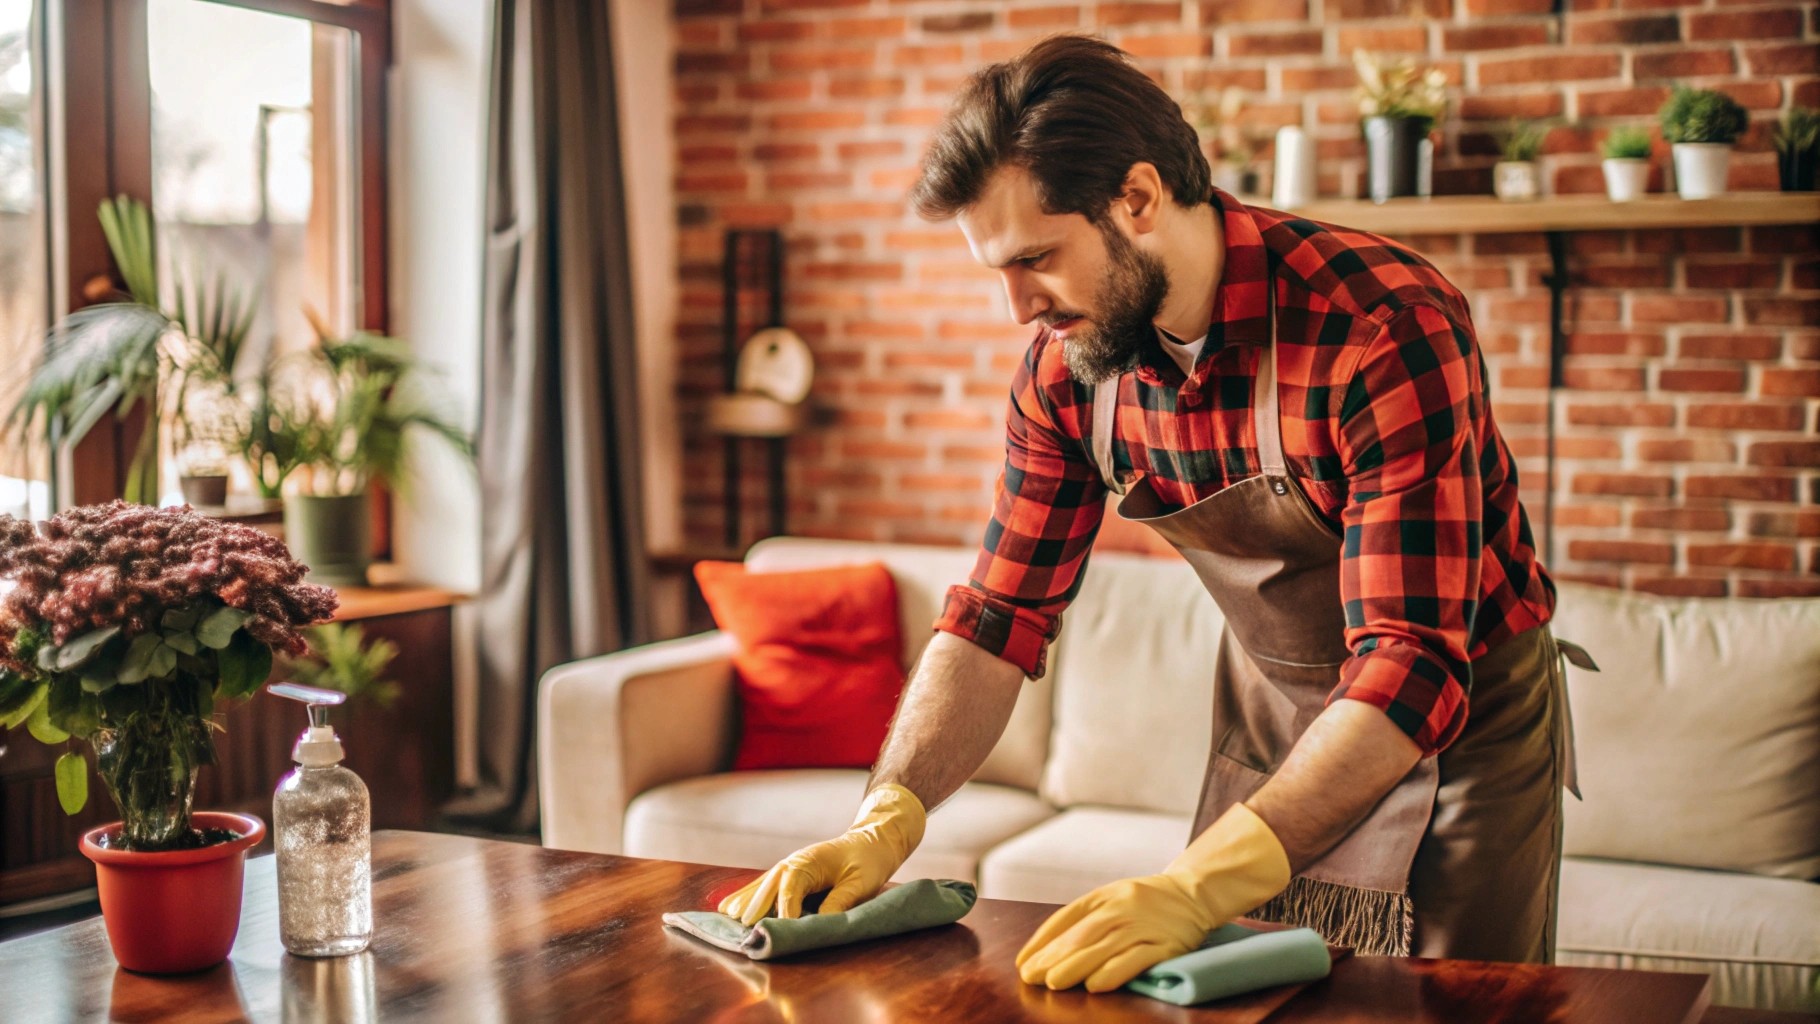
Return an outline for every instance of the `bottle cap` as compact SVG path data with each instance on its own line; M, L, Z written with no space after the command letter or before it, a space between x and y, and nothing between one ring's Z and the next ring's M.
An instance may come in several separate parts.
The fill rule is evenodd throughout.
M338 736L327 721L328 707L346 701L346 695L338 691L323 689L290 682L270 684L266 690L274 695L303 702L308 710L310 725L299 737L293 749L292 757L295 762L306 767L322 767L338 763L343 759L344 751Z

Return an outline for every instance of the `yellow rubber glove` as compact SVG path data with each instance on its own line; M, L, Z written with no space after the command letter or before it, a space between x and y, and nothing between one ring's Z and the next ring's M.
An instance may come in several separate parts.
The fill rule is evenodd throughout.
M1289 885L1290 871L1283 847L1266 823L1241 802L1229 809L1160 874L1114 882L1090 892L1049 917L1019 953L1015 961L1023 982L1058 990L1085 982L1088 992L1116 990L1153 965L1197 949L1211 930L1269 900Z
M902 785L884 784L873 790L865 799L851 828L839 837L798 850L751 883L722 900L717 909L750 927L766 916L775 902L780 918L799 918L804 897L823 890L832 890L820 906L820 914L841 913L877 894L920 842L926 826L926 813L918 797Z

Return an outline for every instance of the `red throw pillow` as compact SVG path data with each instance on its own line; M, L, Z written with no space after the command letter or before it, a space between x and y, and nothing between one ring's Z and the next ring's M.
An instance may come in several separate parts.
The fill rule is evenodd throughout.
M904 681L900 665L901 643L895 582L881 563L789 572L748 572L741 563L704 561L697 564L694 573L717 625L740 641L734 664L742 715L741 735L733 768L869 767L877 758Z

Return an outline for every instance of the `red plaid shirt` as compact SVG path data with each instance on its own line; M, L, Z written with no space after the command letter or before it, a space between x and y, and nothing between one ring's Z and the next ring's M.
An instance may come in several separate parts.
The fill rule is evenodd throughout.
M1492 418L1486 373L1464 297L1426 259L1384 237L1244 206L1216 189L1227 254L1206 345L1187 376L1154 340L1120 388L1113 456L1119 471L1144 474L1167 507L1182 508L1260 472L1252 409L1253 382L1267 338L1267 252L1277 262L1278 356L1284 447L1290 472L1342 545L1341 588L1350 651L1329 700L1351 697L1380 708L1429 755L1449 745L1465 724L1469 664L1505 639L1550 620L1555 589L1537 558L1509 450ZM951 588L936 629L962 636L1038 678L1063 611L1078 591L1105 508L1106 489L1084 445L1091 432L1089 389L1072 379L1048 330L1041 328L1012 384L1006 461L981 554L968 585Z

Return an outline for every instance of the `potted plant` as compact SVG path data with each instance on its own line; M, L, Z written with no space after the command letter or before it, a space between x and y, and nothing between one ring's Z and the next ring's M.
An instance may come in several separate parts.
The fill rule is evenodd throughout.
M1436 67L1423 71L1407 59L1387 64L1360 49L1353 56L1360 80L1357 94L1368 158L1368 195L1378 203L1395 196L1427 195L1431 192L1433 144L1428 137L1446 108L1446 78Z
M1748 116L1743 107L1726 95L1718 91L1677 86L1659 114L1664 139L1671 143L1678 192L1685 199L1700 199L1724 195L1732 143L1747 128Z
M38 525L0 515L0 580L11 584L0 602L0 727L26 729L47 745L85 743L122 820L85 833L80 848L95 863L103 915L116 959L129 970L162 974L198 970L225 959L238 927L244 853L264 836L265 824L252 815L191 811L198 768L214 762L214 711L224 702L251 694L270 674L273 654L303 652L299 627L328 619L338 603L333 591L302 582L305 571L273 536L180 507L159 509L116 501L71 509ZM77 813L88 800L88 764L73 746L53 766L58 797L66 813Z
M1820 158L1820 110L1796 106L1786 112L1776 127L1774 138L1779 158L1778 164L1781 191L1815 191L1816 163Z
M361 625L342 623L325 623L302 630L308 652L295 659L286 659L282 667L287 679L309 686L339 691L354 699L370 698L381 708L389 708L400 694L400 684L386 677L386 670L399 652L396 644L384 638L367 639Z
M1541 193L1540 171L1535 159L1540 154L1548 129L1544 123L1512 120L1500 134L1499 144L1503 159L1494 166L1494 193L1502 200L1528 200L1537 198Z
M218 277L211 283L196 283L199 273L165 287L160 277L153 217L144 203L122 196L102 202L98 215L113 259L127 288L122 296L78 310L55 324L46 338L42 357L2 425L6 432L39 433L55 452L75 446L109 410L124 418L143 402L148 410L122 493L128 502L156 504L159 498L160 408L174 409L175 446L181 451L199 431L186 398L192 388L209 387L232 394L235 371L253 326L254 304ZM241 447L238 439L229 438L229 451Z
M1609 198L1618 202L1632 201L1647 193L1649 166L1652 143L1649 131L1643 127L1627 126L1613 129L1602 143L1602 166Z
M264 376L256 409L263 418L254 431L260 472L267 466L291 482L284 495L286 539L298 559L310 567L310 579L333 585L364 585L371 558L370 482L379 481L396 491L404 488L407 457L420 432L439 437L465 457L473 456L472 439L433 407L428 376L405 346L397 340L366 332L339 340L320 330L316 345L296 358L278 361Z

